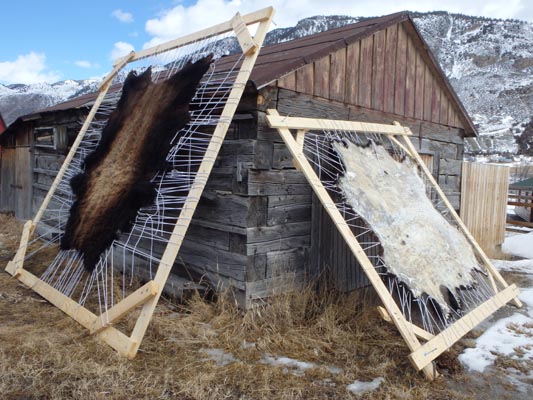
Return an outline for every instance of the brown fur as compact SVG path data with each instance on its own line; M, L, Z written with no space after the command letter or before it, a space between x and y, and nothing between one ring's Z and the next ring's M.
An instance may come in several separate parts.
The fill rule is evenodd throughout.
M73 178L71 184L73 191L77 198L71 209L69 218L61 244L62 249L76 249L83 253L85 268L90 271L94 268L102 252L109 247L119 232L128 231L139 209L153 202L156 191L150 181L158 170L165 167L165 159L171 147L171 141L176 132L183 128L189 120L189 103L194 95L199 82L211 64L211 55L193 64L189 63L181 70L167 80L159 83L152 83L150 68L140 76L130 73L124 84L122 96L102 133L102 137L97 149L85 159L85 172Z

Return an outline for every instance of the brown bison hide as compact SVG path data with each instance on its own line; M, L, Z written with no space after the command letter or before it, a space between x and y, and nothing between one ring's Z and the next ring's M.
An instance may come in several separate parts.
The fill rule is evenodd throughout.
M185 127L189 120L189 104L196 91L197 85L209 67L213 56L209 56L194 63L190 63L168 79L158 83L152 83L151 68L138 76L133 70L125 80L122 95L103 130L98 147L84 160L84 172L72 178L71 186L76 199L72 206L61 243L61 249L76 249L82 254L86 270L91 271L95 268L100 256L112 243L119 233L129 231L139 209L154 202L156 192L151 180L159 170L165 168L167 155L171 148L171 142L176 132Z

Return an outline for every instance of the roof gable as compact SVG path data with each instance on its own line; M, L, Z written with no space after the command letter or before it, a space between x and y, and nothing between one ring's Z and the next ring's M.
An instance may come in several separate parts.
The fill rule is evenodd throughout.
M282 88L335 101L402 117L431 122L445 126L464 129L467 136L475 135L475 129L463 106L417 30L411 19L403 13L396 17L384 20L379 24L368 25L362 30L338 29L327 37L335 39L324 45L324 38L314 38L325 47L317 51L309 37L304 46L295 44L296 52L304 50L298 68L281 72L274 66L265 65L264 70L255 71L256 77L259 72L264 74L255 82L260 87L271 83ZM338 37L347 32L351 33L342 42Z

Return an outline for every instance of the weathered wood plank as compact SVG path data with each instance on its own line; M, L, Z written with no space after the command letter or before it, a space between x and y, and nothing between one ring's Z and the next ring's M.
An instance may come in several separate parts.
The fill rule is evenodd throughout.
M294 170L262 171L250 170L248 174L247 189L245 189L246 193L252 196L275 195L286 195L307 194L311 194L311 189L301 172Z
M373 75L372 80L372 108L382 111L384 110L384 67L385 45L385 31L381 30L374 34L373 61L372 71Z
M305 65L296 71L296 91L301 93L312 94L314 93L314 64L313 63Z
M423 119L427 121L432 121L432 96L433 86L434 80L432 76L431 71L426 64L424 67L424 92L423 96L424 102L424 106Z
M423 137L421 141L420 153L438 153L439 156L445 158L457 159L458 145L453 143L437 141Z
M347 49L346 72L346 81L345 79L346 88L345 101L352 104L357 105L358 103L359 77L360 49L360 43L358 40L357 42L350 44Z
M440 103L441 89L438 85L436 81L433 78L433 84L431 96L431 111L432 109L431 116L431 121L437 123L441 122L440 121L440 107L441 109Z
M296 90L296 74L297 73L293 72L286 75L279 79L278 78L277 84L279 87L284 88L290 90Z
M307 195L294 195L290 196L268 196L267 225L269 226L294 222L311 221L311 196Z
M186 237L183 242L179 252L179 257L186 267L192 269L201 274L208 272L219 274L220 276L233 279L244 283L246 275L246 271L248 263L248 256L231 251L215 249L210 246L191 241Z
M314 62L314 90L313 94L320 97L327 98L329 97L330 79L330 59L329 55Z
M461 174L462 164L462 160L448 159L441 159L440 162L440 166L439 171L440 175L453 175L460 176Z
M370 36L361 40L361 47L360 58L358 99L359 98L358 104L363 107L370 108L372 104L372 82L373 48L373 36Z
M339 120L348 119L349 113L349 109L340 103L327 101L313 96L304 95L281 89L280 88L278 100L278 111L284 115L297 115L302 117L327 118ZM279 133L275 132L279 141Z
M462 130L458 129L444 127L439 125L428 124L424 123L421 130L421 137L437 141L452 143L459 145L463 144L463 134Z
M416 55L415 92L414 98L415 102L414 107L415 107L414 114L414 118L422 120L424 116L424 96L425 90L424 85L425 65L421 56L417 50Z
M398 25L398 32L397 56L396 65L396 79L395 90L394 109L394 113L398 115L404 115L405 111L406 74L407 66L407 43L408 37L402 25Z
M396 56L398 44L398 25L394 25L386 28L385 56L384 54L384 103L383 112L392 113L395 111L394 103L395 105L395 97L396 73L396 65L397 61Z
M440 102L440 106L439 123L443 125L448 125L448 113L449 101L446 95L441 90Z
M406 62L405 94L404 107L404 115L411 118L415 117L415 105L416 83L416 61L417 57L416 53L416 49L412 40L410 37L407 37Z
M232 194L223 194L210 191L205 192L200 201L193 220L208 221L214 223L220 224L221 228L225 225L237 226L245 228L251 226L263 225L266 224L267 206L267 199L259 197L249 197Z
M278 294L281 294L300 289L306 284L306 275L304 271L299 271L297 272L290 272L259 281L247 282L246 284L247 302L247 306L252 306L254 301Z
M292 157L290 153L284 144L278 143L273 144L273 154L272 167L275 169L293 169L294 166L292 162Z
M331 59L330 73L329 82L330 82L329 89L330 89L329 98L336 101L343 102L345 101L345 93L346 71L346 47L336 51L330 55Z

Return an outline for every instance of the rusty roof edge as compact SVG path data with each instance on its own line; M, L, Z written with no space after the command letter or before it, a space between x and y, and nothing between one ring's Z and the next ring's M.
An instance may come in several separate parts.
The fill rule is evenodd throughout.
M445 86L448 92L459 108L462 119L466 122L465 133L467 137L478 137L478 132L471 119L467 111L440 65L438 61L435 57L429 46L423 37L410 15L408 13L408 18L407 18L419 40L421 41L430 61L438 74L440 75Z

